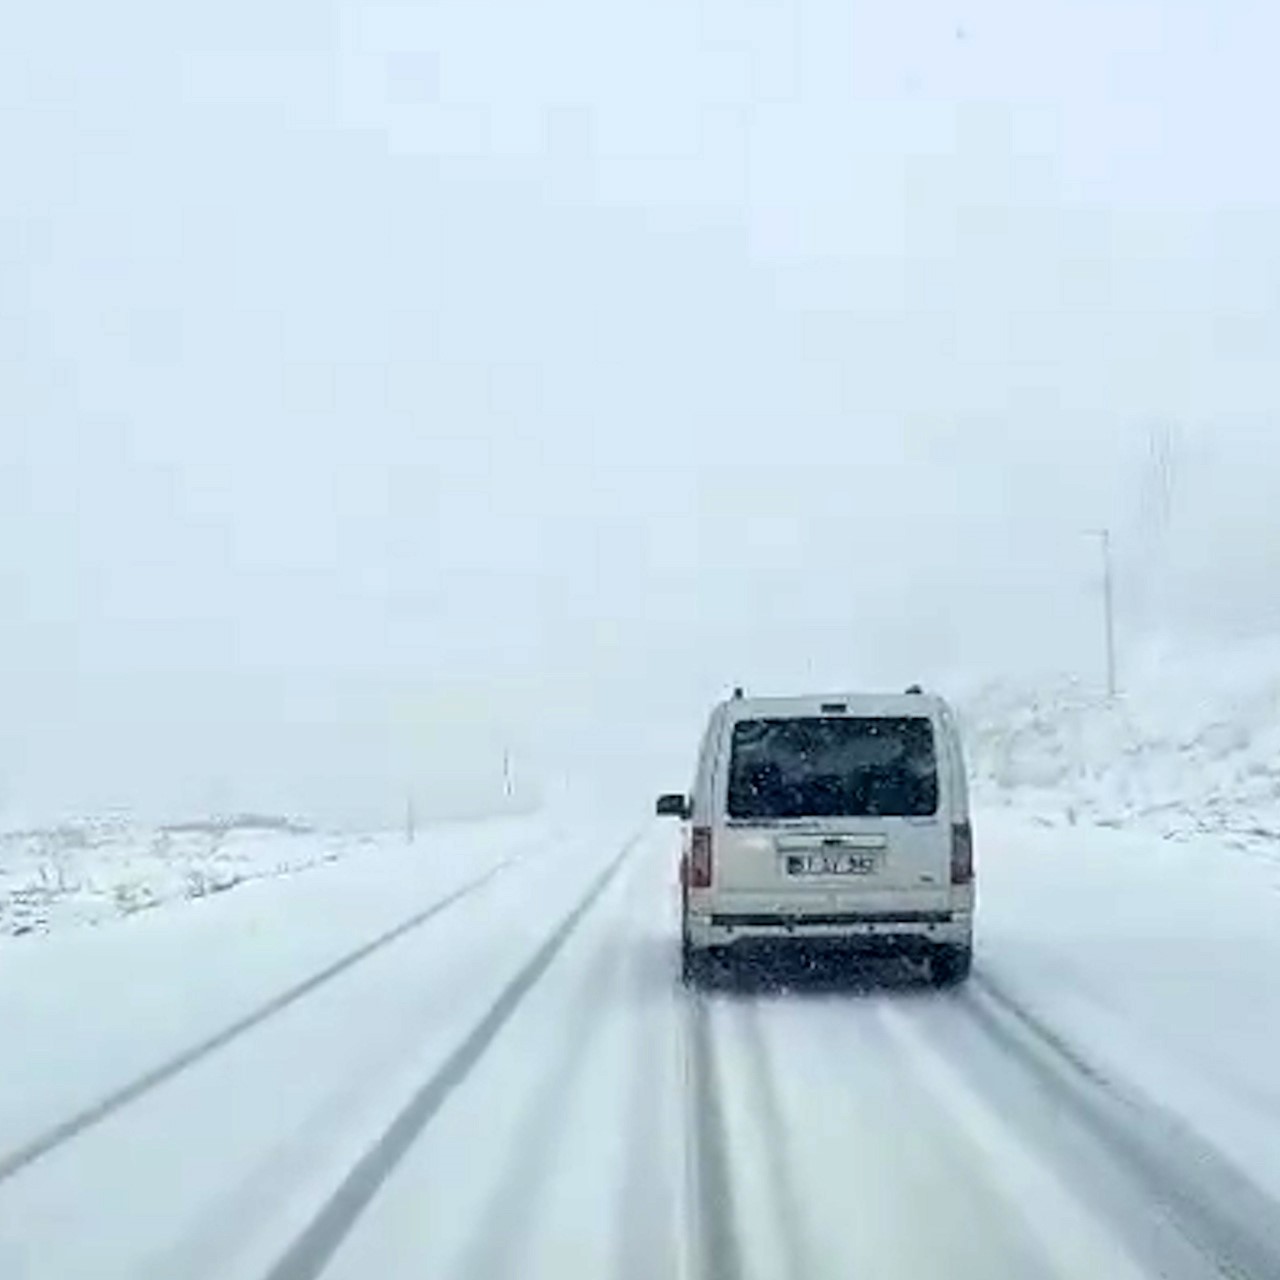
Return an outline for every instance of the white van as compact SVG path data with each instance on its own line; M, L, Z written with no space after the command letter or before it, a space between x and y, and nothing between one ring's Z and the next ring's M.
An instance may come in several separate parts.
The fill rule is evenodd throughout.
M961 983L970 971L975 898L972 837L965 766L955 719L945 700L913 688L900 696L859 694L782 698L732 698L714 708L700 749L692 795L663 795L657 812L686 820L681 868L683 973L687 982L704 976L712 959L763 942L856 948L927 957L936 984Z

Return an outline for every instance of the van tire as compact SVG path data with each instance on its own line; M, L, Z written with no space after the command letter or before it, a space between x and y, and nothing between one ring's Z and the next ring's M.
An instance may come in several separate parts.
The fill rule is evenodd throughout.
M705 988L711 985L714 972L713 954L705 949L691 947L687 940L682 940L681 953L681 981L686 988L693 989Z
M707 968L703 955L691 947L687 941L682 941L681 950L681 982L687 989L705 985Z
M970 976L972 965L972 951L971 947L951 946L944 946L936 949L930 959L930 976L934 985L940 987L954 987L960 985Z

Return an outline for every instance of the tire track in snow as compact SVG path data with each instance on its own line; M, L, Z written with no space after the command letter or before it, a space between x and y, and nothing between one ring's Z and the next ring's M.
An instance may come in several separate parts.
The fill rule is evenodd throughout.
M1042 1263L1038 1274L1071 1280L1099 1274L1113 1280L1142 1280L1150 1274L1112 1227L1078 1194L1077 1189L1025 1130L1011 1121L998 1101L975 1086L928 1025L897 1004L876 1005L876 1015L897 1048L903 1067L950 1120L954 1132L964 1140L994 1192L1016 1211L1040 1248Z
M793 1147L783 1115L771 1057L761 1026L761 1009L758 999L747 999L738 1006L738 1016L746 1047L744 1072L752 1109L760 1120L766 1150L772 1154L767 1170L781 1239L791 1280L812 1280L818 1273L804 1234L802 1204L795 1181L796 1166Z
M265 1280L313 1280L321 1274L364 1211L446 1100L466 1079L525 997L537 984L585 916L600 898L640 839L638 834L620 850L590 885L581 899L513 978L468 1035L430 1078L426 1080L352 1169L266 1275Z
M680 1066L676 995L680 990L678 943L666 934L640 928L627 940L633 954L626 1000L633 1023L628 1085L625 1097L626 1134L624 1164L619 1191L614 1274L617 1280L645 1280L678 1276L679 1234L674 1221L678 1210L678 1111L668 1101L679 1098ZM669 891L670 867L663 861L656 864L661 874L661 894ZM646 905L655 899L647 892L637 898Z
M0 1159L0 1183L6 1182L41 1159L261 1025L366 960L422 926L462 900L479 891L529 853L527 849L506 858L477 877L272 998L230 1024L64 1120Z
M580 983L564 1024L556 1026L559 1048L543 1071L540 1086L532 1092L516 1127L504 1137L501 1175L486 1201L474 1234L452 1271L462 1280L501 1280L520 1275L520 1258L536 1220L540 1196L552 1172L557 1139L590 1059L593 1045L614 1002L621 956L616 939L611 938L581 967L586 979Z
M1240 1280L1271 1280L1280 1275L1280 1206L1174 1115L1151 1100L1124 1089L985 974L975 979L958 1004L995 1044L1022 1064L1139 1185L1171 1215L1180 1232L1224 1275Z
M719 1091L719 1073L716 1066L709 999L700 989L689 993L687 1004L687 1086L690 1111L688 1135L689 1148L687 1160L691 1181L694 1266L700 1280L742 1280L744 1274L736 1226L725 1118Z

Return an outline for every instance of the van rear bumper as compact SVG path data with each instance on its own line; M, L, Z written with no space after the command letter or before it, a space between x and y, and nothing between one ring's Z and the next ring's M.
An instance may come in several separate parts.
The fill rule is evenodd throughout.
M889 913L834 912L830 913L776 914L761 912L690 912L687 922L687 939L692 948L726 947L763 942L820 942L868 950L899 951L926 951L937 945L970 947L973 930L972 912L922 911L901 911Z

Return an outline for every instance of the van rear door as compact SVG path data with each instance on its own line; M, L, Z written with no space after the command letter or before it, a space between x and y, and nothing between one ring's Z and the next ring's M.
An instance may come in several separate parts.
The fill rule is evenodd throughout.
M788 910L944 910L949 906L951 835L947 804L950 781L939 725L932 714L766 716L739 718L728 727L728 754L720 783L722 823L716 830L715 888L774 897Z

